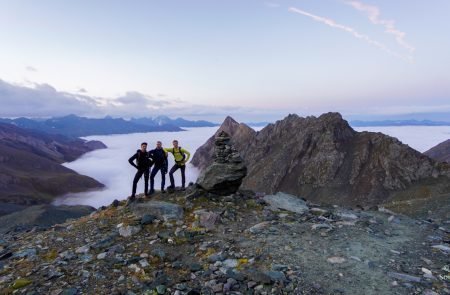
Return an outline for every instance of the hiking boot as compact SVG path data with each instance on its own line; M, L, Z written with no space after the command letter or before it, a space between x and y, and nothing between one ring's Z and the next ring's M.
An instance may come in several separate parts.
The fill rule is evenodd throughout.
M148 196L154 194L155 193L154 189L152 189L148 192Z
M165 194L166 192L167 191L163 189L162 188L161 193Z
M167 187L168 190L173 189L174 189L176 188L172 185L171 185Z

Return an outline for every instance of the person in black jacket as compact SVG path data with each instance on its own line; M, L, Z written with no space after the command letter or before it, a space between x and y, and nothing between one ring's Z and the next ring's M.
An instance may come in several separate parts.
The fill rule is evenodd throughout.
M152 160L151 160L147 151L147 143L143 142L141 145L141 149L136 152L133 156L129 158L128 162L137 169L133 182L132 193L130 200L134 200L136 192L137 184L140 178L144 175L145 189L144 193L147 197L148 193L149 171L152 164ZM136 165L134 162L136 159Z
M149 193L150 195L154 193L154 179L156 175L160 170L161 172L161 192L165 194L165 174L167 174L168 168L167 153L162 147L162 143L161 141L157 141L156 148L150 151L149 154L152 159L154 163L154 166L151 173L150 178L150 189Z

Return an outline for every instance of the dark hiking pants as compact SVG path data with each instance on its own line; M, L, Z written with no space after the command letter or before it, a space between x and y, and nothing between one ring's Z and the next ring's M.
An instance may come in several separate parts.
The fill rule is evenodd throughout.
M149 175L149 169L142 169L144 170L139 170L137 171L133 181L132 196L133 197L135 196L137 187L137 184L142 176L143 175L144 175L145 189L144 193L146 194L148 193Z
M171 169L169 173L170 181L172 187L175 187L175 183L173 175L173 173L179 169L180 169L182 178L182 186L184 189L185 185L185 170L186 166L184 165L175 164Z
M154 178L159 171L161 171L161 190L164 190L165 186L165 174L163 168L163 166L157 166L155 165L152 170L150 177L150 189L153 190L154 190Z

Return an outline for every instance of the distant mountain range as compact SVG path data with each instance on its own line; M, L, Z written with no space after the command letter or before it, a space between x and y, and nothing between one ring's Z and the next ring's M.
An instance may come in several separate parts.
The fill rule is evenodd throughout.
M74 160L86 152L101 148L107 148L104 144L98 141L88 141L70 138L60 135L45 134L40 131L19 128L11 124L0 123L0 215L4 214L35 204L50 203L54 197L71 192L79 192L102 187L103 185L92 178L78 174L74 171L63 166L62 163Z
M387 120L375 121L371 121L353 120L355 121L350 121L350 125L354 127L361 127L384 126L450 126L450 122L442 121L420 120Z
M159 126L165 126L169 125L179 127L212 127L219 126L219 124L203 120L193 121L186 120L182 118L171 119L166 116L158 116L154 118L147 117L145 118L131 118L130 122L141 125L154 127Z
M61 134L72 137L76 137L96 135L121 134L143 132L166 131L180 131L184 130L177 126L167 124L157 125L147 125L139 124L120 118L115 118L107 117L98 119L81 117L74 115L70 115L66 116L42 120L38 119L19 118L15 119L0 119L0 122L13 124L19 127L24 128L37 130L52 134Z
M160 116L153 118L134 118L127 120L120 118L113 118L108 116L104 118L91 118L81 117L74 115L70 115L62 117L58 117L47 119L31 119L27 118L5 119L0 118L0 122L12 124L18 127L37 130L52 134L62 134L71 137L78 137L94 135L125 134L129 133L148 132L167 131L171 132L176 131L184 131L183 127L211 127L218 126L218 124L202 120L196 121L191 121L181 118L171 119L166 116Z

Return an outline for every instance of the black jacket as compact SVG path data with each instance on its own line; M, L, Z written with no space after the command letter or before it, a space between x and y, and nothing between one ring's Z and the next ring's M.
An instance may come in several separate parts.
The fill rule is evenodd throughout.
M156 149L158 148L154 149L149 152L150 156L150 157L154 163L155 166L162 167L166 167L167 165L167 157L165 152L162 148L160 149Z
M149 152L142 152L141 150L137 150L137 151L133 156L129 158L128 162L133 166L138 169L141 170L149 169L152 166L153 162L150 158L150 156ZM137 164L134 163L135 159Z

